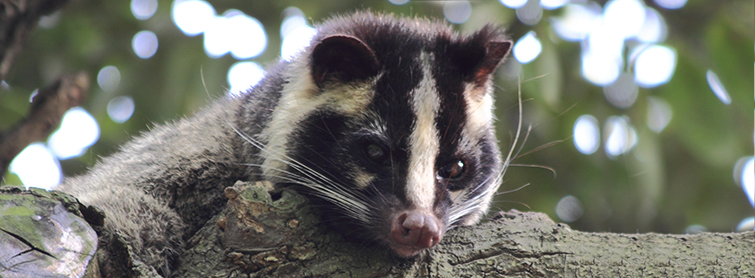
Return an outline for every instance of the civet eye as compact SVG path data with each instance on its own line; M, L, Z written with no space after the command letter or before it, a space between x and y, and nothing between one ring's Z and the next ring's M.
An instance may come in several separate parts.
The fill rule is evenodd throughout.
M465 165L462 160L457 160L446 165L442 167L438 170L438 176L443 179L454 179L459 178L463 174Z
M379 146L375 144L369 144L365 147L365 151L368 157L372 160L378 162L382 161L385 157L385 151Z

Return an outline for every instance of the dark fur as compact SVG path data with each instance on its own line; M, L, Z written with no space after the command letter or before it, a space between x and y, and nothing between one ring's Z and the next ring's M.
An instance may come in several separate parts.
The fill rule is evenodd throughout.
M313 197L334 227L364 241L380 243L388 231L388 216L407 207L406 182L409 156L409 137L418 120L412 109L412 92L420 83L424 73L419 58L420 52L433 53L432 75L437 84L441 107L435 123L440 135L440 152L435 165L437 169L459 158L465 158L467 174L451 183L436 182L434 213L447 223L447 210L453 203L448 192L485 184L470 191L469 196L486 191L492 178L501 171L501 158L491 126L475 139L473 152L459 153L460 132L467 122L467 103L464 97L465 83L480 87L489 86L490 75L508 50L489 45L504 39L500 29L488 26L468 37L455 34L444 24L418 19L405 19L365 12L325 21L308 49L290 62L282 62L272 68L261 82L241 97L217 102L193 117L158 127L125 145L119 153L104 159L87 175L67 180L61 188L83 198L87 203L102 207L108 215L106 229L125 231L128 243L136 247L139 259L160 270L168 264L167 257L181 250L179 242L188 238L224 205L223 189L238 180L257 180L263 178L264 153L249 139L264 146L270 143L261 134L268 128L283 96L284 88L302 76L290 76L300 59L306 59L315 85L309 89L313 95L327 94L332 90L368 85L376 93L359 118L341 113L332 105L323 105L305 117L288 136L289 147L286 155L344 186L346 190L358 191L370 208L369 223L363 223L345 215L342 209L317 196L308 187L281 182L276 186L294 186ZM366 158L365 149L366 144L377 144L389 152L389 159L377 162ZM366 189L352 188L357 182L353 169L358 169L375 177ZM311 55L318 44L332 35L348 36L329 41L340 48L333 52L326 48ZM374 121L384 124L387 130L381 134L369 128ZM114 214L133 222L127 225L114 220ZM146 210L150 213L133 216L130 211ZM143 200L130 205L123 200ZM286 171L307 175L289 167Z
M314 47L325 38L335 35L349 35L357 38L373 51L380 69L375 72L367 58L360 62L368 69L354 69L358 65L348 64L330 80L323 82L331 82L338 86L350 83L357 83L379 76L374 87L376 94L367 110L380 118L361 122L329 110L325 107L299 124L290 140L301 143L288 153L293 158L346 185L355 183L347 166L355 165L379 177L364 192L373 213L370 217L375 222L365 225L343 215L338 208L320 200L326 216L336 229L361 240L373 241L386 233L388 215L406 207L406 197L404 191L408 156L408 138L416 120L411 107L411 91L417 87L423 75L418 58L421 51L434 53L436 63L431 66L440 91L441 109L436 125L441 132L441 150L436 166L441 167L454 157L463 156L468 160L467 171L475 173L453 183L458 188L482 183L501 171L500 152L492 129L477 142L476 153L457 154L460 129L465 125L467 104L463 96L465 83L471 83L479 87L485 86L492 72L506 53L498 53L486 58L487 43L506 39L498 28L487 26L468 38L455 34L444 24L417 19L407 19L364 13L333 19L320 26L310 48ZM390 151L390 161L378 165L364 158L364 147L367 142L380 144ZM436 212L441 220L451 202L443 184L437 183ZM381 136L360 136L369 121L379 121L386 124L387 132ZM275 91L264 90L268 85L262 85L251 92L246 98L266 97ZM317 68L317 61L310 61L310 67ZM256 134L256 129L245 131L249 134ZM258 109L254 106L243 106L248 109ZM302 192L308 192L307 188L299 187ZM487 188L479 188L474 195Z

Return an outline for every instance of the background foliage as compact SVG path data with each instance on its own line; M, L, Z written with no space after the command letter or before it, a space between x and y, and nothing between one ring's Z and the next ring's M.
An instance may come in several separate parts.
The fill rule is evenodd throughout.
M606 101L601 87L589 83L580 74L580 44L563 40L553 33L549 17L561 15L564 9L544 10L543 20L533 26L522 24L511 9L495 0L472 1L473 12L470 20L456 27L461 31L473 30L489 22L503 24L514 41L534 29L539 35L544 52L534 61L521 67L524 127L533 126L522 153L559 140L564 141L518 158L514 163L543 166L554 171L536 167L511 167L501 191L512 191L528 183L524 188L499 196L494 209L541 210L557 220L556 205L564 196L572 195L579 200L584 214L569 225L576 229L591 231L682 233L692 225L701 225L711 231L733 232L739 222L755 213L746 195L733 178L735 163L741 158L753 155L753 10L753 0L713 1L691 0L677 11L658 8L651 0L644 3L663 14L670 29L665 43L677 51L676 71L669 83L650 89L640 88L637 102L628 109L616 108ZM57 15L57 23L50 28L38 28L17 60L4 88L0 90L0 129L6 129L26 114L30 92L50 83L62 73L86 70L93 79L91 95L83 107L97 119L101 130L100 139L82 157L60 161L65 176L81 174L100 157L114 152L119 145L150 126L195 112L212 99L225 95L227 69L238 60L228 55L213 60L204 53L202 36L190 37L183 34L171 20L171 2L160 1L155 15L142 22L132 15L128 1L100 1L82 0L71 3ZM218 13L235 8L259 20L264 26L268 39L267 50L253 60L265 66L275 63L280 54L282 10L296 5L314 25L331 15L369 8L374 11L444 19L442 1L412 1L403 5L394 5L386 0L298 1L226 1L210 1ZM582 114L591 114L603 124L609 116L625 116L637 131L638 142L632 151L614 158L607 156L602 147L593 154L585 155L577 151L571 139L575 121ZM499 74L496 79L498 130L502 148L508 150L518 121L517 96L518 80ZM674 114L669 124L661 133L651 132L645 124L649 96L660 97L668 102ZM132 36L142 30L154 31L160 41L157 53L149 59L138 59L131 47ZM118 95L130 95L135 101L135 112L129 120L119 124L109 118L105 109L109 100ZM94 84L98 71L108 65L114 65L120 70L121 82L115 91L105 92ZM731 105L725 105L711 91L706 80L707 69L716 72L731 96ZM15 175L7 174L6 183L21 183ZM606 1L596 1L601 7Z

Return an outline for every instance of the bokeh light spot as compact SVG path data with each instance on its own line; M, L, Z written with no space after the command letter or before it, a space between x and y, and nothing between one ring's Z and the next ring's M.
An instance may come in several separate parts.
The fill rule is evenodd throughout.
M401 5L405 4L409 2L409 0L389 0L390 3L397 5Z
M152 57L156 52L158 48L158 38L153 32L145 30L139 32L133 37L132 42L132 47L134 51L137 56L143 59L147 59Z
M591 115L587 114L581 116L576 120L573 131L574 144L578 151L586 155L592 154L599 148L600 140L599 124L596 118Z
M30 93L29 98L29 103L32 103L33 102L35 97L39 94L39 90L38 88L36 89Z
M635 73L635 80L639 86L647 88L655 87L667 83L671 78L675 70L676 62L676 52L669 47L657 45L651 45L640 52L635 61L634 69Z
M185 34L189 36L195 36L203 33L215 16L216 12L212 5L205 1L199 0L177 0L173 2L171 14L172 19L176 26Z
M44 15L40 16L38 23L38 26L45 29L50 29L55 27L59 23L62 16L62 10L58 10L48 15Z
M716 74L712 70L708 70L706 74L706 78L711 89L714 93L724 104L728 105L731 103L731 99L727 91Z
M281 37L283 38L287 37L290 33L296 29L301 26L307 26L307 22L304 16L304 14L299 8L295 7L289 7L284 9L283 13L285 17L281 25L280 32Z
M568 195L559 200L557 204L555 210L558 217L563 221L569 223L577 220L583 215L584 211L581 203L578 198Z
M267 45L267 36L261 22L255 18L249 16L245 14L241 13L228 18L228 24L234 28L231 41L230 51L233 57L240 60L256 57L263 53Z
M212 18L204 31L204 50L207 55L212 58L218 58L230 52L231 38L232 36L231 31L233 27L228 25L227 18L221 16Z
M145 20L151 18L155 13L157 9L158 5L157 0L132 0L130 5L132 13L136 19L141 20Z
M656 4L657 4L662 7L668 9L678 9L682 7L686 4L687 0L655 0Z
M640 41L648 43L656 43L663 42L666 38L668 32L668 28L664 19L661 14L654 9L650 8L646 8L646 14L644 23L642 27L638 33L637 32L636 38Z
M647 125L653 132L659 133L667 126L670 121L672 117L672 111L670 105L664 100L660 98L652 96L648 97L649 102L647 112L648 110L647 119Z
M738 232L752 231L755 230L755 217L749 217L744 219L738 224L736 230Z
M467 21L471 17L472 11L472 7L470 3L465 0L460 1L445 1L443 4L443 13L445 17L449 22L457 24L461 24Z
M29 145L16 156L11 162L9 166L9 172L17 175L23 184L27 187L34 187L48 189L48 190L59 184L62 180L62 172L58 161L50 152L43 143L37 142Z
M755 207L755 157L749 156L747 157L740 158L734 166L733 175L735 181L744 191L747 197L751 204L751 206Z
M309 46L311 40L316 33L315 29L307 25L303 25L293 30L290 34L283 38L283 41L281 47L281 58L285 60L289 60L290 59L299 52Z
M107 105L107 111L108 115L114 122L118 123L122 123L128 120L133 115L135 108L135 104L133 98L129 96L117 96L109 101Z
M604 21L607 28L618 35L623 38L629 38L635 36L642 29L645 19L646 11L643 3L638 0L611 0L604 6Z
M536 25L542 18L543 10L539 4L539 0L529 0L525 5L517 9L516 10L516 14L518 19L523 23L527 25L532 26Z
M103 67L98 73L97 78L98 84L103 91L109 92L113 92L118 86L120 82L121 78L120 72L117 67L111 65Z
M534 31L530 31L524 36L518 40L514 46L513 51L514 56L516 60L523 64L526 64L532 61L540 54L542 50L542 46L539 40L538 40Z
M742 172L742 186L746 193L752 206L755 207L755 159L751 158L746 163Z
M517 9L522 7L529 1L527 0L499 0L501 4L502 4L507 7L513 9Z
M593 53L588 51L587 53L583 53L582 57L581 70L583 77L590 82L596 85L603 86L609 85L617 79L620 73L622 63L621 61L621 57L612 57Z
M265 72L261 66L254 62L245 61L243 62L238 62L231 66L227 75L227 80L230 86L229 95L239 95L244 93L259 82L264 76Z
M594 5L567 4L564 9L561 17L551 19L552 27L556 34L563 39L569 41L579 41L586 38L593 26L600 17L600 8Z
M605 24L604 20L597 18L594 23L587 37L585 48L582 52L582 74L585 79L598 86L606 86L613 83L618 77L623 67L623 60L624 38Z
M61 160L80 156L93 144L97 141L100 135L100 129L96 121L87 111L80 107L75 107L68 110L63 117L59 129L51 135L47 143L52 153Z
M230 52L233 57L237 59L247 59L255 57L261 54L265 49L267 45L267 37L262 25L258 20L245 14L238 10L231 9L225 12L222 16L214 17L210 22L204 33L204 49L208 56L212 58L218 58Z
M282 39L281 50L281 59L288 60L309 45L311 40L316 33L316 30L308 25L303 12L299 9L295 7L289 7L283 10L283 14L285 17L281 25L281 35Z
M595 25L591 28L587 38L587 49L592 55L596 55L610 59L612 58L622 60L622 54L624 50L624 42L625 38L621 36L618 32L605 23L605 19L602 20L598 19L594 21Z
M628 122L625 117L610 116L606 121L604 129L604 135L606 139L605 146L605 150L609 157L616 157L625 153L632 149L635 145L637 141L637 135L635 130Z
M540 0L540 4L544 9L549 10L553 10L559 8L563 6L569 2L569 0Z
M611 85L604 87L604 94L609 103L618 108L625 109L631 107L637 99L639 90L633 79L632 74L624 72L619 75L619 76Z

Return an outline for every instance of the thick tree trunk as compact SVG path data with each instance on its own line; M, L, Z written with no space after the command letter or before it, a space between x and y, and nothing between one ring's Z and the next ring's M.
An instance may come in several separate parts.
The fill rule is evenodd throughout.
M310 207L306 198L291 191L270 191L263 183L255 185L240 182L225 191L229 201L225 210L211 220L187 242L178 267L172 274L179 277L484 277L755 277L755 232L733 233L706 233L689 235L589 233L571 230L567 225L555 223L542 213L510 211L497 213L491 221L474 226L456 228L448 232L442 243L420 258L407 260L394 257L379 247L347 241L320 223L316 210ZM120 270L101 269L101 277L123 276L148 277L157 275L143 270L140 262L130 260L130 246L122 246L116 234L100 240L100 246L123 261ZM0 277L18 269L8 265L8 256L0 259ZM0 208L12 194L6 192L0 199ZM0 227L7 230L15 227Z
M227 214L209 222L190 242L179 272L184 277L215 275L220 276L249 274L256 277L275 276L300 277L304 276L325 277L341 276L366 277L372 276L411 277L479 277L483 276L506 277L534 276L543 277L755 277L755 232L723 234L719 233L706 233L693 235L633 234L591 233L571 230L567 225L555 223L542 213L510 211L497 213L491 221L471 227L461 227L449 231L442 244L421 258L411 261L407 261L392 257L383 249L348 242L337 235L326 231L327 227L317 224L317 217L298 195L286 192L272 205L253 209L241 204L255 203L238 197L245 194L231 193ZM254 238L266 242L266 237L276 235L286 239L274 246L244 246L242 239ZM247 230L252 226L241 223L261 223L264 231L244 234L247 238L239 237L238 230ZM245 211L268 211L276 217L266 218L264 212L255 217ZM289 210L283 210L275 206L278 202L289 205ZM247 196L267 196L264 192L257 190Z

